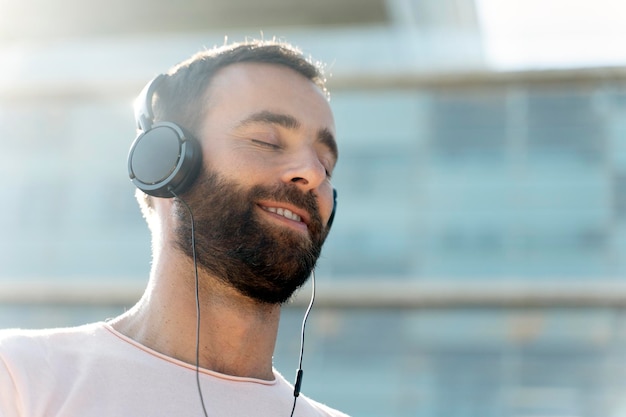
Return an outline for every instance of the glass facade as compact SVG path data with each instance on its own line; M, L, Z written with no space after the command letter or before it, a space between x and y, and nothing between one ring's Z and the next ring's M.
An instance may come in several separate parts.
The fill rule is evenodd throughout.
M623 136L624 89L620 82L609 86L538 86L470 87L458 90L430 91L341 92L333 97L342 144L342 159L335 178L340 197L337 227L327 249L329 269L338 276L363 275L394 277L401 279L525 279L618 279L626 273L620 252L623 232L622 174L625 170Z

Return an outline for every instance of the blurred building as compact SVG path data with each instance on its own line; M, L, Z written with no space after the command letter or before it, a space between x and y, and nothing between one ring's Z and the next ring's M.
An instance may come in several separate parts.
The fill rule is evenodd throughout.
M150 264L149 233L139 213L126 172L126 154L135 134L131 102L147 80L196 51L231 40L274 36L290 41L327 65L340 146L340 162L332 180L339 193L338 215L318 269L320 296L306 336L304 392L356 416L422 416L461 417L626 415L623 307L626 301L626 71L620 67L496 71L487 63L476 5L472 0L355 0L187 1L180 3L114 0L96 5L75 0L8 2L0 23L0 171L4 180L0 217L0 327L35 327L69 325L111 317L130 305L147 280ZM275 364L288 377L296 367L302 311L299 304L285 310Z

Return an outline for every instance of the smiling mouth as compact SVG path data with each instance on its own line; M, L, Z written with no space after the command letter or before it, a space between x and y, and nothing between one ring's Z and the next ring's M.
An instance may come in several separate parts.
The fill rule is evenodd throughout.
M283 208L276 207L272 207L260 206L262 209L268 212L273 213L286 218L290 220L298 222L302 222L302 217L297 214L293 213L291 210Z

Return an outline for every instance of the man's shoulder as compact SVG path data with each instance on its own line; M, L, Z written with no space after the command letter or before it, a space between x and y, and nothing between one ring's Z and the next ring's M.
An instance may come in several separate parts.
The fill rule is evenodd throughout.
M66 348L70 346L79 344L91 338L102 328L101 323L91 324L73 327L44 329L0 329L0 357L20 355L31 355L34 353L40 353L51 348Z
M106 331L102 323L96 323L77 327L46 329L0 329L0 416L4 412L7 416L28 415L56 415L55 412L46 413L48 406L60 407L59 401L63 401L73 389L75 381L79 381L84 368L86 356L98 346L103 344L103 336Z
M307 401L315 411L315 416L326 417L349 417L348 415L338 410L332 408L324 404L307 397L304 397L305 401Z
M305 397L308 402L311 406L311 408L315 410L315 416L322 417L349 417L348 415L326 405L311 399Z
M349 417L348 415L329 406L313 399L302 393L297 399L296 408L301 414L296 413L296 415L300 415L308 417ZM285 390L290 393L290 398L292 398L293 389L293 385L288 381L276 370L274 370L275 375L282 390Z
M4 342L16 340L26 341L29 340L43 340L52 338L75 337L81 337L90 335L96 332L104 326L104 323L100 322L86 324L72 327L47 328L41 329L32 329L14 328L0 329L0 342Z

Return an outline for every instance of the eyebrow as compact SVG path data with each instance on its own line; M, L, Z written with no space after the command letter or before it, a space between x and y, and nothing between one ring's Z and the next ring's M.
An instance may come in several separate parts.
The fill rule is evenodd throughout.
M241 127L256 123L262 123L278 125L291 130L298 130L301 126L300 121L291 115L277 113L269 111L260 111L249 116L239 123ZM338 147L334 136L330 130L326 128L323 128L318 131L317 140L330 150L335 160L338 160Z

